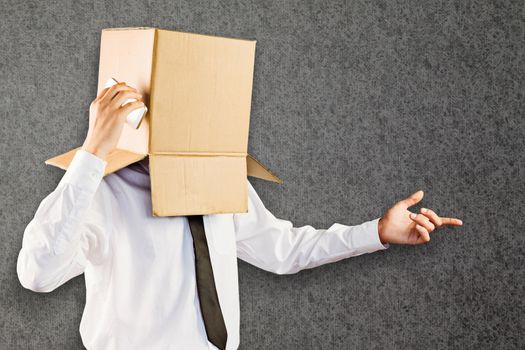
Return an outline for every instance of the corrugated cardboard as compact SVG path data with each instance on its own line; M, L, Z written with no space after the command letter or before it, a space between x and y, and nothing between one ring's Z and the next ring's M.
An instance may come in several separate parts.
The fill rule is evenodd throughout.
M116 149L107 156L107 175L149 155L153 216L168 216L247 212L246 175L281 183L279 179L247 153L255 50L255 41L220 37L142 27L104 29L101 38L98 91L102 90L106 81L112 77L138 89L143 95L149 110L144 120L137 130L125 124ZM45 162L66 170L74 155L77 148L51 159Z

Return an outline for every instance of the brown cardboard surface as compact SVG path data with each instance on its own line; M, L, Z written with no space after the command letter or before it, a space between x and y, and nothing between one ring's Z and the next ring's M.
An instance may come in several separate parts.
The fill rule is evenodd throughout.
M246 163L245 157L227 156L183 156L161 155L149 155L150 174L155 174L151 179L151 186L153 209L153 215L158 216L183 215L193 215L205 213L220 213L247 212L247 204Z
M246 159L247 165L247 175L253 177L259 178L265 180L281 184L284 182L280 178L275 175L268 169L252 156L248 155Z
M145 104L149 106L150 96L151 76L154 54L155 28L130 28L119 30L102 30L101 38L98 83L97 93L102 90L107 80L111 78L124 82L138 90L143 96ZM149 132L149 123L150 119L146 116L138 129L136 129L125 123L116 148L137 153L148 154Z
M166 216L247 212L247 196L246 177L250 176L281 183L280 179L274 175L265 167L247 154L255 48L256 41L220 37L143 27L133 28L109 28L102 31L100 53L98 92L109 78L114 78L138 89L144 96L145 103L149 108L142 124L136 130L125 124L116 149L105 159L108 163L106 174L116 171L149 155L153 216ZM66 169L75 154L75 149L49 160L45 163Z
M107 165L105 170L104 175L107 175L112 173L144 158L147 155L134 153L126 150L115 149L109 153L106 158ZM55 166L65 170L67 169L75 154L81 147L78 147L65 153L47 160L46 159L45 164Z
M220 38L196 34L159 30L157 34L156 49L156 58L152 74L152 97L150 101L150 108L152 116L152 124L150 144L150 152L208 152L213 153L232 152L247 153L255 45L255 41Z

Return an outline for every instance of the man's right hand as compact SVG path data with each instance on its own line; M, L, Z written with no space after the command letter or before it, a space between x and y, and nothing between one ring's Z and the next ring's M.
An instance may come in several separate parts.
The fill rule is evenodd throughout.
M89 129L85 140L81 148L103 159L104 159L111 150L115 149L127 116L131 112L136 109L143 107L142 95L135 89L122 82L101 90L95 100L91 103L89 113ZM122 107L122 104L129 99L136 99L137 101L128 103Z

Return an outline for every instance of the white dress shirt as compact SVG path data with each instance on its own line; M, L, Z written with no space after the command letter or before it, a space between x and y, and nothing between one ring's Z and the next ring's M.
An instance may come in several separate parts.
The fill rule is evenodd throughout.
M86 302L80 325L80 332L84 346L89 349L216 349L207 339L196 288L193 243L186 217L152 217L151 212L150 184L147 158L103 178L106 161L80 149L76 154L70 166L54 191L43 200L24 232L22 247L18 258L17 271L20 282L26 288L39 292L50 292L75 276L85 273ZM335 224L325 231L310 226L294 227L291 222L275 218L264 206L251 184L247 182L249 189L249 213L205 216L205 227L220 302L228 332L227 349L236 349L239 343L239 313L236 257L263 269L280 274L294 273L303 269L386 248L380 241L377 230L377 219L354 226Z

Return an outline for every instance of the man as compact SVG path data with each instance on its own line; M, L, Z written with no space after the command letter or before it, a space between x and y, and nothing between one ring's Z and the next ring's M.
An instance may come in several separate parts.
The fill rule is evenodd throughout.
M103 178L107 154L115 148L127 114L143 106L142 97L133 87L120 83L101 91L90 107L89 131L81 150L77 152L71 164L55 190L43 200L25 231L17 266L18 277L23 287L40 292L49 292L81 273L85 273L86 289L86 303L80 327L83 343L89 349L216 349L210 340L211 327L203 320L197 280L193 233L187 217L151 217L148 159L138 162ZM463 225L459 219L439 217L433 210L422 209L420 214L410 213L407 208L424 198L421 190L391 207L383 217L355 226L335 224L325 231L310 226L294 227L291 222L275 218L264 206L249 181L248 213L204 216L205 229L214 231L207 243L227 335L221 348L236 349L239 342L239 308L236 257L265 270L280 274L288 274L346 258L387 248L389 244L417 244L429 242L432 230L443 225ZM123 105L130 98L138 101Z

